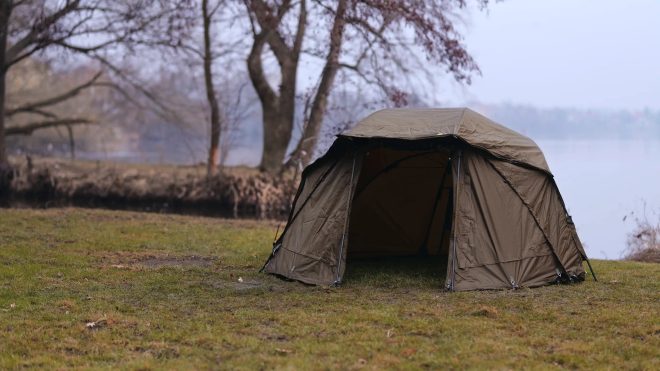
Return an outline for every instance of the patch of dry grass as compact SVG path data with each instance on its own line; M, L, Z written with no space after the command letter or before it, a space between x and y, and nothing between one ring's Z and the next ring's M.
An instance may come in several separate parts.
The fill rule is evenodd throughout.
M655 213L659 220L655 223L650 220L646 214L646 207L643 215L634 219L636 225L633 231L629 234L627 243L628 247L625 259L635 261L656 263L660 263L660 215Z
M26 204L30 206L75 205L89 207L102 207L145 211L178 212L202 215L265 218L286 218L297 184L292 176L272 176L247 167L225 167L221 174L207 177L203 166L128 164L94 161L69 161L64 159L35 157L31 158L11 158L16 172L3 201L13 205Z
M660 265L633 262L593 261L600 282L587 281L581 284L505 291L447 293L442 291L442 264L426 261L355 262L349 265L343 288L312 287L256 273L268 255L276 227L272 222L236 221L194 217L79 209L27 210L0 209L0 369L31 367L66 368L187 369L259 369L386 369L452 368L543 369L577 368L660 369ZM149 260L167 264L142 264Z

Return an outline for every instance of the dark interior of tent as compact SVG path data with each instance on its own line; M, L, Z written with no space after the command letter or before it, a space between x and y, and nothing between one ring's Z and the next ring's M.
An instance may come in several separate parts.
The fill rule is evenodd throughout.
M435 272L439 273L445 269L452 227L453 201L452 187L453 183L449 147L414 149L397 148L390 146L381 146L370 150L365 154L353 201L349 229L349 239L347 247L347 273L351 273L351 265L362 264L367 260L377 260L379 264L397 265L413 262L413 264L433 264Z

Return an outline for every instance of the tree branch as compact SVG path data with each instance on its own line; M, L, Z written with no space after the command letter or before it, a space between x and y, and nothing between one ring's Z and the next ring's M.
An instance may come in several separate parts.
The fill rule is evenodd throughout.
M40 35L58 21L72 12L80 5L80 0L75 0L67 3L60 9L54 13L33 25L29 33L12 45L6 52L6 56L5 69L17 62L18 58L23 50L36 43L38 43ZM39 49L37 46L30 54Z
M72 98L76 96L86 89L93 86L103 73L99 71L89 80L84 83L73 88L61 94L41 101L28 103L12 109L8 109L5 115L8 117L20 113L36 113L48 116L44 111L39 110L40 108L54 105Z
M10 127L5 128L5 133L7 136L16 135L24 135L29 136L35 131L41 129L63 126L81 125L88 124L95 124L95 121L83 118L70 118L66 119L61 119L49 121L35 122L25 125Z
M261 56L266 39L266 35L262 33L255 35L254 42L247 60L249 74L257 93L260 97L263 103L269 105L275 105L278 99L277 95L266 79L262 65Z
M292 53L293 51L293 58L298 61L299 58L306 29L307 13L306 0L301 0L300 7L300 11L296 33L293 44Z

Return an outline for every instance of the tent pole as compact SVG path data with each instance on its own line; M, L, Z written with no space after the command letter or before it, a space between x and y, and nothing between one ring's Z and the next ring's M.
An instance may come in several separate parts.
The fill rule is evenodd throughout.
M596 277L595 273L592 267L589 259L585 256L585 257L584 257L587 263L593 277L595 282L599 282L598 281Z
M342 235L339 252L337 268L337 275L335 280L334 285L338 285L341 283L340 278L340 273L344 247L345 243L346 233L349 225L350 211L352 203L354 183L354 179L356 160L357 153L353 153L353 158L351 176L349 185L346 218L344 225L344 229Z
M459 193L459 189L461 170L461 166L462 150L458 150L458 158L456 170L455 184L453 198L453 207L454 215L452 229L453 234L452 239L452 276L450 284L450 290L455 291L456 264L456 230L455 232L456 224L455 222L456 218L456 214L457 210L456 203Z

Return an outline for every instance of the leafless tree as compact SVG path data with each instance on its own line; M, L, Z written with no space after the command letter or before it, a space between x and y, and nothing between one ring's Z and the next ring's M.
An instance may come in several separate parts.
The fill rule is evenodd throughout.
M101 71L80 85L42 100L28 102L12 108L6 107L6 77L11 68L28 58L53 52L73 53L94 59L102 66L108 67L108 72L118 72L104 53L119 45L130 48L147 28L160 28L163 36L174 40L185 26L177 15L188 5L189 1L171 2L163 0L146 0L137 2L128 0L67 0L61 1L39 0L0 0L0 178L5 180L9 168L6 145L6 135L29 134L36 130L52 127L77 125L92 123L90 119L83 117L60 117L51 112L48 108L74 97L90 87L109 83L100 80ZM20 114L32 114L41 119L18 127L6 127L6 118Z
M202 0L194 2L195 8L178 14L190 28L187 37L179 39L176 43L161 42L156 35L153 40L148 38L142 41L142 45L161 48L170 52L173 57L177 56L182 58L188 65L195 68L188 71L189 78L195 78L197 71L201 72L208 115L209 130L209 145L207 159L207 172L209 176L217 173L220 165L224 162L224 154L229 148L222 148L232 142L222 139L231 128L236 125L235 116L229 113L226 105L234 100L236 92L224 92L218 90L223 81L227 81L226 77L231 73L231 65L235 64L232 60L243 42L243 37L228 37L228 30L245 18L237 11L236 3L229 0Z

